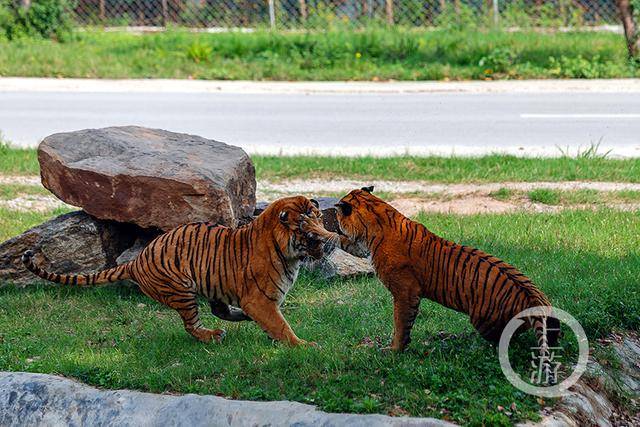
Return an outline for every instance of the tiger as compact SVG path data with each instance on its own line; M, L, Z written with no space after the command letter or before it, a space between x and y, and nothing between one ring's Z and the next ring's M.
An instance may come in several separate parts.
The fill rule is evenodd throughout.
M454 310L468 314L473 326L483 338L493 343L497 343L507 323L516 315L527 308L543 307L541 316L529 319L518 332L534 326L542 353L558 341L559 320L551 316L550 302L546 295L533 284L530 279L513 266L478 249L454 243L434 234L423 225L407 218L386 202L372 194L374 187L370 186L352 191L338 201L336 215L340 234L339 245L343 250L360 257L369 256L377 276L392 294L394 331L390 349L403 352L410 342L410 334L416 318L422 298L427 298Z
M77 286L89 286L124 280L133 280L147 296L177 311L183 322L186 331L201 342L222 341L225 335L224 329L209 329L204 327L199 316L198 295L209 301L212 314L222 319L232 321L254 320L272 339L294 346L314 343L298 338L282 314L280 308L288 292L296 280L302 261L308 257L319 259L324 255L328 241L336 236L324 228L318 202L303 196L295 196L280 199L272 203L251 222L236 229L205 222L198 222L180 226L159 236L149 243L134 260L116 267L89 274L59 274L46 271L35 263L33 251L26 251L21 258L26 268L41 278L61 284Z

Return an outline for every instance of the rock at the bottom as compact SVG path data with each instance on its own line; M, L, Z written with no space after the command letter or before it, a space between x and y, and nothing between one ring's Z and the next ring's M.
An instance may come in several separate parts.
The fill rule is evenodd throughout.
M229 400L215 396L186 395L182 396L160 395L123 390L114 391L100 390L63 378L42 374L2 372L0 376L0 426L48 425L93 425L148 426L166 425L177 426L245 426L249 425L308 426L345 426L378 427L423 426L441 427L454 425L448 422L430 418L397 418L381 415L334 414L319 411L313 406L290 401L256 402Z

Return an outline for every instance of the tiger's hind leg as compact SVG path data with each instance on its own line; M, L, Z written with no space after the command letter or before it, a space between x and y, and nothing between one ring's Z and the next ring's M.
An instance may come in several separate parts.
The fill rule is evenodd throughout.
M494 344L498 344L503 330L505 325L499 321L492 321L492 320L478 316L471 318L471 322L474 327L483 338L488 341Z
M223 320L234 322L245 321L251 321L252 319L241 309L234 307L230 306L219 300L209 300L212 314L217 317Z

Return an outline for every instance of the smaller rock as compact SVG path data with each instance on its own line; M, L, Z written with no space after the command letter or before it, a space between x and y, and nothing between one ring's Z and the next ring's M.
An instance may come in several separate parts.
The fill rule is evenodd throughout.
M46 269L60 273L84 273L110 268L116 266L116 259L126 248L131 246L139 234L144 234L141 229L133 225L95 219L83 211L77 211L59 216L5 242L0 244L0 283L11 283L26 285L41 280L23 267L21 256L27 250L34 250L36 261Z
M327 278L341 277L343 278L364 275L373 275L375 272L371 263L368 258L359 258L349 254L340 249L336 248L330 253L321 259L306 262L305 267L310 270L318 272L322 277Z
M120 255L116 260L116 264L119 265L127 263L134 260L142 251L156 236L156 234L150 233L147 235L141 236L137 238L133 245L120 254Z

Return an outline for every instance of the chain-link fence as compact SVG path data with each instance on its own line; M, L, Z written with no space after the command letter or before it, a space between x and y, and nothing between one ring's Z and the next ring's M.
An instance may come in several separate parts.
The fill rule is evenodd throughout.
M502 28L552 28L597 26L619 24L615 0L380 0L75 0L74 12L79 25L132 26L179 26L209 28L242 28L325 29L334 26L348 26L359 27L372 24L395 25L432 28L443 27L473 28L498 26Z

